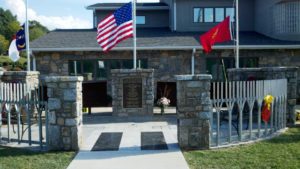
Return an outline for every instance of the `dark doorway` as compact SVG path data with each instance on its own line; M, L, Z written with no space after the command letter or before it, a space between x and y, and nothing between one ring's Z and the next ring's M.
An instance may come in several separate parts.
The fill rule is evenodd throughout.
M91 112L91 108L94 107L110 107L111 105L112 100L110 96L108 95L107 94L107 82L85 82L82 84L83 90L83 107L85 107L89 108L89 113Z
M155 103L156 103L158 99L162 97L166 97L166 98L170 99L170 106L175 107L177 103L176 96L176 82L157 82L157 87L156 98Z

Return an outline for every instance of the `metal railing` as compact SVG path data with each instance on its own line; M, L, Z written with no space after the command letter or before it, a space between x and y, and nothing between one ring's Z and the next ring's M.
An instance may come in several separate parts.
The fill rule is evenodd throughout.
M210 148L219 147L262 139L273 135L277 131L286 127L286 114L287 92L287 79L279 79L277 80L249 81L216 82L213 82L211 88L211 96L212 110L210 122L211 126L211 139ZM269 122L263 122L261 117L263 105L264 105L263 100L266 95L272 95L274 99L271 105L271 116Z
M43 97L44 95L43 86L39 85L32 85L24 83L0 83L0 111L1 109L0 123L4 124L0 125L0 143L5 143L18 142L18 144L24 143L28 143L28 145L39 145L41 149L47 146L48 130L48 124L47 113L48 115L47 102ZM18 128L15 131L15 125Z

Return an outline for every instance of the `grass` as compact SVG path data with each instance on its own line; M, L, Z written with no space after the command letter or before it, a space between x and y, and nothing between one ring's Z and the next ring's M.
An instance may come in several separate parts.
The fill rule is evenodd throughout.
M28 150L0 146L0 169L54 169L66 169L69 164L74 157L76 153L74 152L36 152Z
M191 169L230 169L250 168L259 169L271 168L286 169L300 169L300 128L291 128L285 133L273 139L264 141L249 145L246 145L223 149L216 150L198 151L194 151L184 152L184 155Z

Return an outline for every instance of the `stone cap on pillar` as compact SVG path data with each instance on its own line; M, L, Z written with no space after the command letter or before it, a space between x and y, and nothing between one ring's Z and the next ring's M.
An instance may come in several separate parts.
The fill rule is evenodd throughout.
M81 76L47 76L46 78L45 76L45 81L46 83L53 82L81 82L83 81L83 77Z
M212 75L208 74L197 74L193 75L175 75L175 79L179 81L185 81L200 80L210 80L212 79Z
M154 71L154 69L112 69L111 72L112 74L121 73L153 73Z
M2 75L9 76L27 76L38 75L41 73L37 71L4 71ZM1 71L0 74L1 76Z
M296 71L300 68L298 67L290 66L292 67L267 67L251 68L235 68L227 69L228 72L243 72L248 71L248 72L252 71L254 72L259 71L270 72L285 71L292 71L292 70Z

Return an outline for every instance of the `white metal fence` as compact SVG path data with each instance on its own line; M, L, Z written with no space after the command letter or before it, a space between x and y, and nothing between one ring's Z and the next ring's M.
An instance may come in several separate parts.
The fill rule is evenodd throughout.
M44 94L43 87L38 85L34 86L24 83L0 83L0 111L1 109L0 123L2 123L2 127L0 126L0 142L5 143L18 142L19 144L24 143L28 143L31 147L31 145L35 144L40 146L40 148L46 147L48 138L48 124L47 113L48 113L46 100L44 100Z
M210 147L216 147L227 146L233 144L251 141L270 136L278 130L285 128L286 124L286 114L287 92L287 79L279 79L277 80L249 81L216 82L213 82L211 88L211 97L213 112L210 119L211 127L211 140ZM263 104L263 100L266 95L272 95L274 99L271 105L271 116L269 122L266 123L262 121L261 116Z

